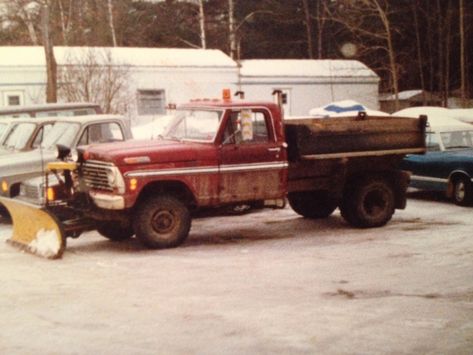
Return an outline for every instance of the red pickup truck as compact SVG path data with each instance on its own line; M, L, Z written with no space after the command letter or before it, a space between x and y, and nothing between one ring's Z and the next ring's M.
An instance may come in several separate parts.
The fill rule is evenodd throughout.
M66 205L49 204L55 215L74 216L74 221L62 219L60 228L64 236L78 235L77 231L92 226L104 236L113 240L124 240L134 235L149 248L164 248L178 246L189 234L193 213L202 209L216 211L233 206L246 205L255 208L267 207L284 208L286 199L295 212L307 218L323 218L329 216L338 206L344 219L355 227L375 227L384 225L390 220L396 208L405 208L409 175L399 169L399 163L405 154L425 152L424 138L426 118L372 117L361 112L353 117L323 119L305 118L284 120L279 106L273 103L220 100L203 100L191 102L177 108L174 120L160 139L141 141L134 140L89 146L79 154L78 162L73 167L76 179L72 188L73 192ZM68 213L57 212L57 208L68 208Z

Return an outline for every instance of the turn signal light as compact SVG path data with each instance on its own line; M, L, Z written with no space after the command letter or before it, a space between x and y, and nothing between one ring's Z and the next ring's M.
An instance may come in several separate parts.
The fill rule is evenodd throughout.
M2 190L4 193L8 192L8 183L6 181L2 181L1 188L2 186Z
M52 187L48 187L47 190L47 200L50 201L54 201L55 199L55 192L53 188Z
M132 191L136 190L137 186L137 179L133 178L129 181L129 187L131 191Z

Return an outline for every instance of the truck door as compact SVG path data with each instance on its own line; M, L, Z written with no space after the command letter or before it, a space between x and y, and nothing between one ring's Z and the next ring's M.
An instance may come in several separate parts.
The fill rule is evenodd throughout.
M223 135L219 150L219 198L222 203L250 201L279 198L284 197L287 172L287 167L285 143L277 140L270 111L263 109L246 109L232 110L225 118Z

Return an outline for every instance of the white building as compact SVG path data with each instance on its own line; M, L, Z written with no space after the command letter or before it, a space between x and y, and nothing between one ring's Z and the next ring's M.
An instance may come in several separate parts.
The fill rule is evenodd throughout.
M354 100L372 109L379 109L378 96L379 78L376 73L360 62L355 60L242 60L240 71L240 87L247 99L271 99L273 90L281 90L285 95L286 100L285 109L285 114L289 116L307 115L310 109L328 104L335 101L348 100Z
M379 78L374 72L358 61L348 60L245 60L239 65L220 50L154 48L139 48L55 47L54 52L59 69L71 66L89 63L91 55L97 66L106 63L118 68L126 66L128 74L128 91L132 101L130 115L144 115L164 113L166 105L186 102L193 98L213 98L220 97L223 88L229 88L234 92L239 89L245 92L246 99L273 100L272 92L278 88L286 94L286 115L306 115L311 108L346 99L352 99L374 109L378 109L378 88ZM44 51L42 47L20 46L16 47L0 47L0 106L40 103L44 102L46 76Z

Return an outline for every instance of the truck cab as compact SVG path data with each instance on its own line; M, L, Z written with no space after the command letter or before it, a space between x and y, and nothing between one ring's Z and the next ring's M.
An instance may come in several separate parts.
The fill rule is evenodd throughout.
M277 105L265 103L239 104L222 101L195 101L176 110L174 119L160 139L151 141L132 141L118 145L102 145L86 150L83 171L88 180L92 198L98 207L109 209L123 209L132 208L138 200L153 190L177 190L183 195L189 197L194 208L278 199L284 198L287 175L287 155L280 113ZM99 166L104 170L116 167L123 179L118 186L119 179L113 184L103 187L98 177L94 178L93 174ZM114 194L118 187L123 190L123 195Z

